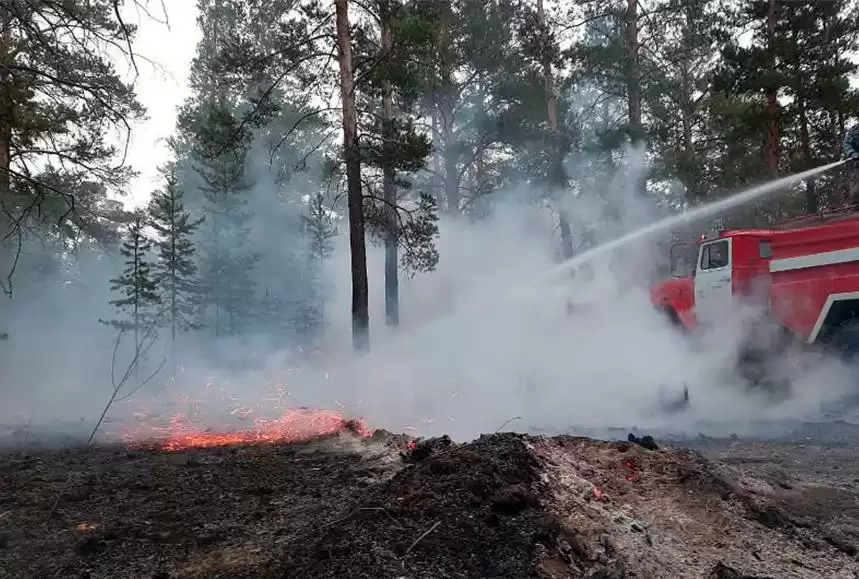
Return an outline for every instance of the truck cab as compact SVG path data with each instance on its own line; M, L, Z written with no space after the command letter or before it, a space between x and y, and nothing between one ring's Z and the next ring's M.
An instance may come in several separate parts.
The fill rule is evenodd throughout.
M720 319L731 309L738 295L747 300L761 301L766 296L769 261L772 257L771 244L771 232L764 230L744 230L726 231L721 223L717 222L697 243L677 243L671 247L671 279L653 286L650 293L652 303L665 314L672 323L687 330L694 330L701 324Z
M671 250L671 279L654 285L649 292L651 301L676 327L691 331L724 318L739 302L755 305L790 336L808 344L821 344L851 355L859 354L859 213L848 208L786 221L764 230L726 230L719 221L695 243L674 244Z

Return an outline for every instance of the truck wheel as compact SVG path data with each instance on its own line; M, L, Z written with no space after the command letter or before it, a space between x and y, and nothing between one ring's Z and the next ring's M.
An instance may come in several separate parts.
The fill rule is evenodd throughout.
M835 331L830 344L845 360L854 360L859 354L859 319L851 317L841 322Z
M746 391L764 394L771 402L778 402L787 399L791 392L791 385L789 380L773 374L770 361L778 354L754 348L744 349L738 358L737 370L740 377L745 383Z
M685 327L679 317L676 311L671 307L665 307L662 311L668 320L670 325L675 328L681 331L685 331Z

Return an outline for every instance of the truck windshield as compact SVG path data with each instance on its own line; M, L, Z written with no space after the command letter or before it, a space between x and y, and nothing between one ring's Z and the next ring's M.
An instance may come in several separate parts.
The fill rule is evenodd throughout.
M721 268L729 265L728 254L729 245L727 240L723 240L704 246L701 255L701 269L704 270Z
M680 278L693 276L695 269L695 265L697 257L697 245L693 243L679 243L672 246L670 251L671 269L671 276Z

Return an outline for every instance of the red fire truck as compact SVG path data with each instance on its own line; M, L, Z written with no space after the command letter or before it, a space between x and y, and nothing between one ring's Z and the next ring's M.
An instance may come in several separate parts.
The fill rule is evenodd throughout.
M774 322L783 336L807 344L824 346L850 356L859 352L859 214L854 206L780 223L771 229L726 231L719 222L695 244L674 244L671 251L672 278L650 288L651 302L677 327L693 332L728 316L738 304L749 304Z

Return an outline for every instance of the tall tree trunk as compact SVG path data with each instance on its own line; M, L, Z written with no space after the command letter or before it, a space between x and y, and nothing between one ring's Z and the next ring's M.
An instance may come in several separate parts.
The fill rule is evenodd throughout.
M631 142L636 147L640 147L644 144L645 136L642 120L642 95L640 61L639 57L640 49L638 21L639 20L638 7L639 0L627 0L627 8L625 16L625 32L626 66L625 82L627 95L628 121L628 131ZM641 175L636 175L634 186L635 193L646 194L647 184L647 172L644 168Z
M438 36L440 61L440 87L436 93L436 107L440 123L440 134L442 143L442 159L444 167L444 190L447 212L453 215L460 215L461 205L458 170L458 164L459 156L456 149L454 126L455 105L453 91L453 74L449 51L449 32L451 13L450 2L447 2L440 19Z
M176 230L177 226L176 221L175 193L171 190L167 190L170 195L169 201L170 221L171 267L170 265L171 285L170 305L171 327L171 344L175 346L176 337L177 315L177 275L176 252Z
M550 39L543 0L537 0L537 15L542 37L542 70L544 85L544 91L552 145L553 163L552 174L550 180L550 196L555 197L560 189L561 198L558 202L558 217L561 240L562 257L569 260L573 255L573 249L572 234L568 212L563 206L566 199L566 180L564 172L557 108L557 97L555 93L554 80L550 57L549 46Z
M354 80L352 64L351 37L348 15L348 0L335 0L336 18L336 33L339 52L339 59L344 141L344 158L346 166L351 262L352 288L352 320L353 348L360 353L369 349L369 319L367 265L360 159L358 144L358 128L354 89Z
M12 294L11 278L15 268L16 252L12 245L14 237L16 212L14 206L10 199L11 187L11 151L12 131L15 114L11 83L10 66L14 60L14 52L11 32L12 18L10 10L0 8L0 287L10 298ZM17 9L23 9L22 5Z
M135 263L133 268L134 282L135 286L134 293L133 318L133 332L135 349L134 352L134 362L135 364L140 351L139 334L139 327L140 323L139 316L140 293L138 272L139 268L139 255L138 248L135 246L134 256Z
M433 173L432 178L433 193L437 200L441 200L444 196L444 185L442 177L442 171L441 150L442 142L439 125L439 116L436 97L434 95L430 98L432 142L433 146L432 155L432 169Z
M811 153L810 140L807 111L804 96L800 95L797 100L800 124L800 144L803 161L804 170L813 168L813 162ZM807 179L805 183L805 197L806 211L810 214L819 213L819 202L814 179Z
M627 60L626 83L628 103L628 119L630 136L633 143L637 145L644 139L644 134L642 122L642 102L639 57L640 46L638 38L638 0L627 0L626 23L626 56Z
M385 273L384 286L386 325L391 326L399 326L398 265L398 229L396 204L395 169L393 164L394 144L393 124L394 116L393 90L390 81L385 80L383 87L383 97L384 137L383 150L385 150L383 172L383 197L385 204L386 225L385 240ZM382 58L390 58L393 47L393 34L389 13L382 16L381 29L381 41Z
M840 186L842 197L842 203L844 206L851 204L850 191L852 180L856 178L855 172L854 163L846 163L845 170L840 180ZM836 146L836 156L841 157L842 145L846 136L846 121L844 111L839 108L837 112L837 136L838 140Z
M442 115L443 121L443 144L444 151L443 155L445 179L444 177L445 194L447 209L450 214L457 216L461 214L461 207L460 184L458 172L458 164L459 156L455 149L455 137L453 133L453 107L444 106ZM442 102L450 102L450 99L443 99ZM450 119L449 123L443 119Z
M687 55L679 64L682 82L681 105L684 158L684 165L681 172L681 176L685 189L685 198L692 203L697 202L701 194L699 190L699 183L700 167L694 141L693 130L695 115L698 108L698 99L703 99L704 95L696 96L697 88L692 79L692 68L691 55ZM683 41L692 44L694 32L693 28L699 6L692 2L687 2L684 11L684 21Z
M779 172L778 168L780 132L778 116L777 87L770 87L766 94L765 115L767 126L766 164L772 177L776 177ZM776 0L769 0L767 19L767 33L770 52L774 59L775 49ZM771 62L769 66L775 66L775 62Z
M698 188L698 167L693 132L693 122L695 111L695 105L690 96L694 89L690 80L689 63L684 61L682 68L683 89L682 96L683 104L681 110L681 118L683 142L684 160L683 166L680 172L680 178L684 185L686 200L695 203L700 195Z
M0 204L7 202L11 187L11 143L13 120L13 109L11 80L9 71L12 63L13 55L11 28L11 14L7 11L3 11L0 15ZM5 230L0 235L5 235Z
M475 157L475 164L473 174L473 186L469 206L469 216L471 221L475 222L484 215L484 198L488 191L486 171L486 164L484 144L480 141L477 146ZM481 98L481 103L484 95L482 84L479 90Z
M475 144L474 165L471 175L472 186L467 203L469 218L472 222L476 222L482 212L483 198L487 190L486 183L486 161L485 154L487 137L484 132L486 117L485 103L486 99L486 82L485 75L481 73L476 78L476 100L479 104L475 112L476 125L481 129Z

